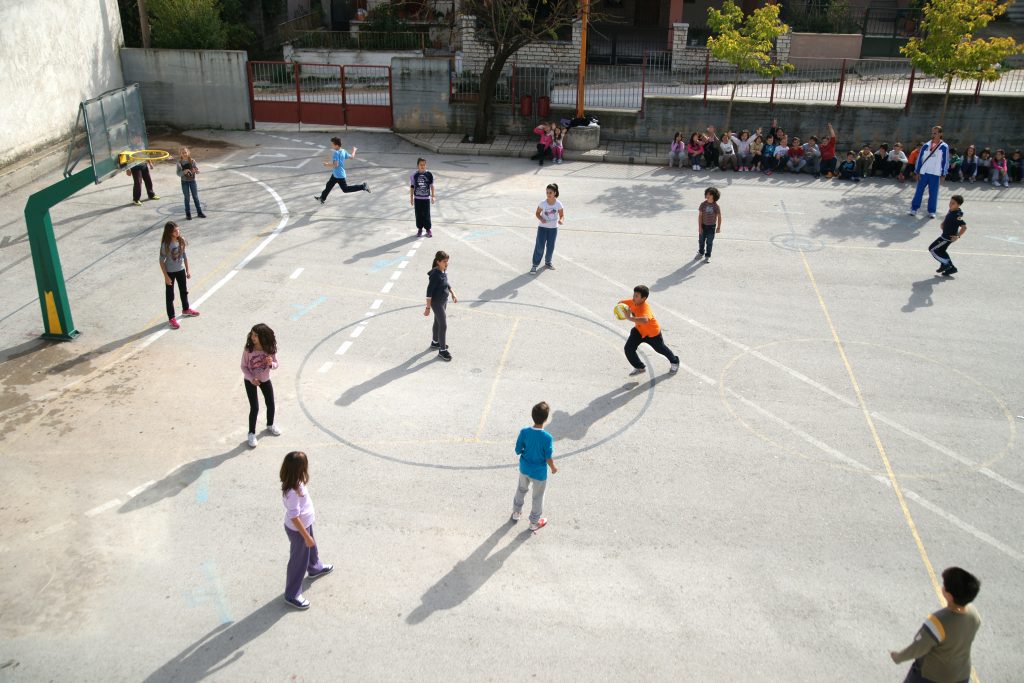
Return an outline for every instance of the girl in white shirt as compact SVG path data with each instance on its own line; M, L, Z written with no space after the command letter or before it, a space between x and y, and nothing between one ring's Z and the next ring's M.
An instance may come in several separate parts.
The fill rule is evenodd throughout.
M312 500L306 487L309 479L307 455L300 451L294 451L286 454L280 470L282 501L285 508L285 530L290 542L290 550L284 598L289 605L301 610L309 609L310 602L301 595L302 582L307 573L312 580L333 571L333 565L321 563L313 531L315 513Z
M559 193L558 184L552 183L546 186L546 199L539 203L535 212L535 216L538 221L537 236L532 261L531 273L537 272L543 255L547 269L555 270L552 261L558 226L564 224L564 208L558 199Z

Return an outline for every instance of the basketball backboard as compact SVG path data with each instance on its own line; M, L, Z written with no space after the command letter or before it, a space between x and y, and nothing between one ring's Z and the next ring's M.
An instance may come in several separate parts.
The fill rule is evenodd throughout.
M84 146L78 145L78 154L73 143L64 172L65 177L69 177L78 161L88 154L93 168L97 185L127 167L119 162L118 155L126 151L148 148L148 141L142 107L141 96L138 84L133 84L103 93L95 98L81 102L78 120L85 128Z

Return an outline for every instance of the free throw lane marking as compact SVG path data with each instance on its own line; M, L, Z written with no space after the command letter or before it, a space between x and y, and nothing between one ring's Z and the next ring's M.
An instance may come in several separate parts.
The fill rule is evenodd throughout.
M328 361L323 364L318 370L319 373L327 373L333 366L333 362Z
M394 283L389 281L389 282L385 283L381 290L381 293L385 293L385 294L390 292L392 288Z
M115 498L104 503L89 510L84 513L87 517L94 517L108 510L121 505L122 501L119 499Z
M344 341L340 346L336 352L336 355L344 355L347 351L352 345L353 341Z
M290 275L290 279L294 280L298 278L304 270L304 268L303 267L299 267Z
M384 300L380 299L375 299L377 300L374 300L370 307L372 310L376 310L380 308Z

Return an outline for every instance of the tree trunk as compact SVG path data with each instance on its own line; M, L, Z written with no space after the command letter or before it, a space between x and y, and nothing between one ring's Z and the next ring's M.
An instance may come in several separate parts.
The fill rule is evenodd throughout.
M950 94L952 76L946 78L947 85L944 98L943 105L939 120L938 125L942 126L944 121L945 114L947 109L949 96Z
M482 143L489 139L488 133L496 86L502 71L511 53L507 54L497 54L485 63L481 73L480 86L476 110L476 118L473 133L473 142Z
M731 90L730 99L727 108L726 119L723 127L723 131L728 132L730 131L732 109L738 84L740 77L740 70L737 66L737 72Z

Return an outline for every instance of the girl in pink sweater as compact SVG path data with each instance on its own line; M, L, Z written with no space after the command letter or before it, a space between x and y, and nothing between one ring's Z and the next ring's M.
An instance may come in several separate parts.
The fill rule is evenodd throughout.
M992 185L999 186L1008 187L1008 167L1006 155L1003 149L997 149L996 153L992 160L991 169Z
M542 123L534 129L534 133L540 136L537 146L537 153L530 160L539 160L539 164L543 166L545 156L549 155L551 146L553 142L552 127L547 123Z
M282 433L274 423L275 405L273 388L270 378L270 370L278 368L276 338L272 328L261 323L252 327L246 341L241 360L241 367L244 378L244 384L250 408L248 422L248 446L255 448L258 442L255 431L259 407L257 395L257 386L262 393L267 410L267 429L273 436L278 436Z

